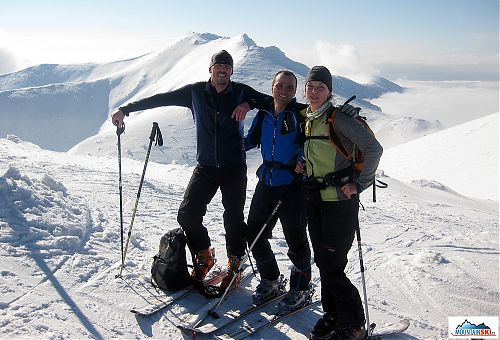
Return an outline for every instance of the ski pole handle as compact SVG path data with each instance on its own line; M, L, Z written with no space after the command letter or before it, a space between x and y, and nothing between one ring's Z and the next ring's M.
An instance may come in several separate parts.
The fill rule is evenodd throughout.
M117 126L117 128L116 132L117 136L119 136L124 133L125 129L125 125L124 122L121 126Z
M153 126L152 128L150 137L149 137L151 141L155 141L156 138L155 146L156 145L161 146L163 145L163 141L161 132L159 126L157 122L153 122Z
M345 101L343 105L345 105L349 103L355 99L356 99L356 95L354 95L352 96L348 99Z
M152 141L156 140L155 139L157 130L159 129L158 124L157 122L153 122L153 124L150 137L148 138Z

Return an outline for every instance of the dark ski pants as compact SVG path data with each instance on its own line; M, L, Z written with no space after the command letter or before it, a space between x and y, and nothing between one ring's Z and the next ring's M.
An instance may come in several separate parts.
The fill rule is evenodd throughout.
M347 277L344 271L348 261L347 256L353 242L356 228L359 224L358 217L359 201L357 197L351 200L322 202L318 205L307 204L307 212L309 232L314 252L314 260L320 271L321 285L321 296L324 313L334 314L339 327L353 327L365 324L364 313L359 292Z
M207 207L220 187L222 197L222 203L224 207L223 219L226 236L226 246L227 254L235 255L240 257L245 254L246 228L243 211L246 197L247 178L246 174L247 170L246 165L234 167L215 167L198 164L194 170L178 211L177 220L185 232L190 246L194 252L200 251L208 248L211 244L207 229L203 225L203 218L207 211Z
M290 289L307 290L311 277L311 253L307 237L304 200L300 182L295 182L289 185L273 187L259 181L256 187L251 204L247 222L248 226L248 245L250 246L272 212L279 200L283 198L283 203L254 246L252 252L262 279L273 280L277 279L280 274L277 262L269 241L278 218L280 220L288 247L288 255L295 268L293 268L290 277Z

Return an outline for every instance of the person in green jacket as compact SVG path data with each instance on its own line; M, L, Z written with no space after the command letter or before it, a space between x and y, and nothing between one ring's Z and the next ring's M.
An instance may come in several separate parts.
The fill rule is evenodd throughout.
M359 172L355 171L351 160L345 158L332 143L329 136L329 124L326 119L335 108L331 101L332 97L332 77L330 72L325 66L314 66L306 76L305 94L309 107L301 112L306 117L304 153L306 178L304 184L309 233L313 249L315 263L319 269L321 282L321 300L324 314L310 333L310 339L356 339L364 337L364 329L365 317L359 292L347 277L344 271L348 261L347 255L353 243L355 231L359 226L358 215L359 201L358 194L372 184L379 161L383 151L382 147L372 134L355 119L341 111L333 116L335 130L347 150L353 150L355 145L364 153L364 168Z

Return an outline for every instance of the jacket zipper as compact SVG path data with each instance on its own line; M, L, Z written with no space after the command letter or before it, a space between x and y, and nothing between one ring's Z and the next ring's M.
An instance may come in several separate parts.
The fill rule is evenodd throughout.
M272 146L271 159L272 163L274 163L275 147L276 141L276 131L277 123L279 118L279 114L278 117L274 117L274 113L273 115L274 122L273 133L273 142ZM272 187L272 182L273 168L271 164L270 175L270 184Z
M218 158L218 152L217 154L218 147L218 143L217 126L217 118L219 115L219 111L216 111L215 116L214 122L215 122L214 130L214 134L215 144L214 142L215 150L215 163L216 167L219 167Z

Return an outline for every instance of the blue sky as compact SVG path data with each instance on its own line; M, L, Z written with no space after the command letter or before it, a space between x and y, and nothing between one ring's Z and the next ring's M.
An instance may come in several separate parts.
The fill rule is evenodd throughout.
M188 31L212 33L223 36L232 36L245 33L260 46L277 46L290 57L309 66L322 63L336 66L337 74L356 77L379 75L392 79L435 80L498 80L499 44L499 0L358 0L344 1L320 0L298 1L291 0L217 1L118 1L114 0L88 1L16 1L0 0L0 72L9 72L32 64L45 63L64 63L98 61L110 61L136 56L165 47Z

